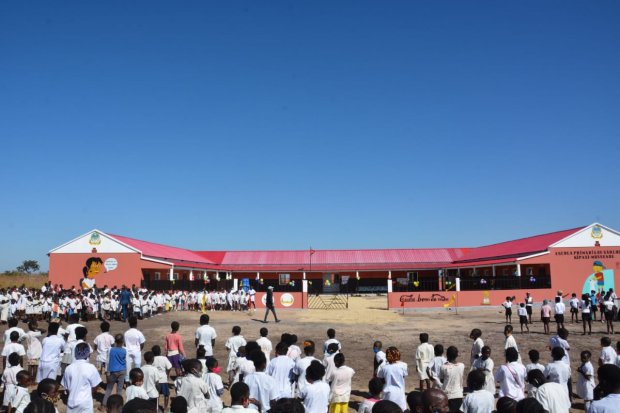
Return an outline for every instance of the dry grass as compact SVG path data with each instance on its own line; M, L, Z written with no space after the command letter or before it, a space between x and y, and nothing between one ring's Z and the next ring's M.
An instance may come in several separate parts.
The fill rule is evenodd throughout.
M39 288L48 281L48 275L0 275L0 288L6 288L16 286L20 286L24 285L29 288Z

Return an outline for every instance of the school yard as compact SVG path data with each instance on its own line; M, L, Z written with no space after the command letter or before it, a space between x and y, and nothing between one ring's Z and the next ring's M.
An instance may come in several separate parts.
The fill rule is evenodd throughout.
M504 315L496 308L459 310L458 316L455 311L446 309L403 314L385 309L386 297L350 297L348 310L333 311L325 310L279 310L278 315L283 321L275 324L271 315L269 324L262 324L263 312L258 312L253 315L237 312L210 312L211 324L217 331L215 354L223 369L224 379L227 356L224 344L233 326L239 325L246 340L253 340L259 337L259 328L267 327L274 346L283 332L297 333L301 346L304 339L313 339L320 350L326 337L326 330L331 327L336 329L348 365L356 371L353 382L353 391L349 411L357 411L358 404L367 388L367 384L372 375L373 341L381 340L386 348L392 344L400 349L404 361L409 365L408 392L417 388L420 384L415 371L415 351L419 342L418 335L422 332L429 332L431 344L442 343L445 348L453 344L459 348L461 361L465 364L468 372L471 342L469 335L472 328L481 328L484 342L493 349L492 358L497 366L502 363ZM194 331L198 326L199 312L173 312L140 321L138 326L147 338L145 350L156 344L163 346L163 339L172 321L180 322L185 347L189 357L194 357ZM600 346L599 342L605 331L603 323L595 322L592 336L581 336L581 325L568 322L565 326L570 330L571 357L574 383L580 352L588 348L593 354L593 363L596 367ZM542 333L542 325L537 319L531 327L531 334L519 334L518 318L513 316L515 335L524 363L528 361L527 352L531 349L537 349L541 354L541 363L546 364L551 357L547 347L549 337ZM99 332L98 322L90 322L85 324L89 331L88 338L91 342ZM112 321L111 334L122 333L126 328L126 324ZM582 404L576 403L574 411L583 411ZM223 398L225 403L229 402L228 391ZM64 406L59 406L59 411L64 413ZM319 349L317 357L323 356Z

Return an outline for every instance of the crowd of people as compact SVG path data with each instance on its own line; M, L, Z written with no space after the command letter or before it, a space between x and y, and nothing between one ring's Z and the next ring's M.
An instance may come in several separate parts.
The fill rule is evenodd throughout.
M53 413L62 403L68 412L139 412L208 413L272 412L347 413L350 407L354 369L349 365L360 361L345 357L347 345L336 338L336 330L329 328L324 343L316 343L310 339L299 340L297 334L283 333L274 346L267 327L260 328L255 339L245 339L240 326L234 326L224 345L228 357L219 360L213 356L217 331L210 324L209 310L236 309L226 303L219 308L206 304L205 293L159 293L123 288L81 294L81 299L91 296L117 296L121 308L117 318L127 320L128 327L123 334L111 335L108 313L99 313L99 332L95 335L80 323L90 314L63 303L69 314L49 312L47 330L41 329L44 313L21 311L20 307L7 319L8 327L3 336L3 407L11 413ZM415 373L419 381L418 391L406 392L410 371L398 348L374 341L372 355L373 373L368 377L367 396L358 406L358 413L445 413L452 412L475 413L568 413L574 399L581 399L587 413L606 413L620 411L620 341L614 347L610 336L601 337L601 350L582 350L574 384L571 371L569 333L556 317L557 331L548 341L550 362L543 364L547 357L534 350L520 352L511 323L504 326L504 347L495 350L484 343L482 330L474 328L469 335L472 341L469 357L464 364L458 347L432 343L428 333L421 333L415 356ZM163 310L202 310L191 350L185 348L178 321L171 322L169 333L157 344L145 349L146 337L139 327L139 315L145 317L154 312L135 311L130 300L127 313L123 311L123 294L134 297L165 296ZM71 292L46 290L40 294L52 296L52 303L73 299ZM17 301L24 295L34 300L38 293L21 289ZM28 331L19 328L18 316L27 321ZM101 399L94 398L97 388L106 388ZM7 291L1 297L13 299L13 291ZM224 403L224 393L229 391L230 403ZM496 364L492 358L493 351L499 352Z
M74 287L66 289L61 285L52 286L49 282L40 289L17 288L0 289L0 322L6 323L9 318L24 320L36 319L49 321L62 319L66 321L72 314L78 314L81 320L88 321L93 319L126 321L129 315L133 315L141 319L171 311L248 311L256 308L255 298L257 292L252 288L244 289L185 291L153 291L135 286L109 287L95 288L83 291Z

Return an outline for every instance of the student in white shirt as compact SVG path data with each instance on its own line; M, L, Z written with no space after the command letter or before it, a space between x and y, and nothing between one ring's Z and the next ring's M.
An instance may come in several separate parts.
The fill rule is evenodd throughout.
M564 328L564 321L565 305L562 301L562 299L560 296L556 296L555 299L554 311L555 313L554 317L557 325L557 329Z
M307 384L300 392L300 397L303 401L306 413L326 413L328 409L330 400L330 387L323 379L325 372L325 367L317 360L312 360L305 371L305 380Z
M24 366L23 365L23 358L26 354L24 346L18 343L19 335L18 331L13 331L10 335L10 342L6 344L3 349L1 354L3 358L3 369L7 368L6 367L7 361L8 356L13 353L17 353L20 358L20 365Z
M439 377L440 373L441 367L447 360L443 355L444 349L443 345L437 343L434 347L434 351L435 357L431 361L428 366L427 370L429 377L433 382L433 388L441 388L442 383Z
M144 376L143 371L139 368L132 368L129 374L131 385L127 386L126 391L126 403L136 398L147 400L150 399L146 391L143 386L144 382Z
M429 338L427 333L420 333L419 338L421 343L416 350L416 356L415 354L416 364L416 369L418 373L420 380L420 388L422 392L425 384L427 389L431 389L431 381L428 375L427 369L429 364L434 356L434 349L432 345L428 341Z
M229 353L227 369L228 374L229 384L232 384L234 377L234 371L236 362L237 354L239 347L244 346L248 343L241 334L241 326L234 326L232 329L232 336L227 340L225 344L225 348L229 350Z
M271 351L273 350L272 343L268 338L268 329L264 327L260 329L260 338L256 340L256 341L265 355L267 362L268 363L269 363L271 355Z
M314 357L315 349L315 343L311 340L306 340L304 343L304 351L305 357L298 359L295 365L293 372L297 379L298 389L300 394L302 393L307 385L306 376L306 371L308 367L312 361L319 361Z
M334 356L335 371L334 369L331 376L325 379L331 383L330 402L330 411L343 412L348 411L348 405L352 388L351 389L352 378L356 372L351 368L344 365L345 361L345 357L343 353L339 353Z
M509 397L514 400L518 401L524 398L524 393L526 377L525 367L517 361L519 357L517 350L511 346L505 351L507 363L499 367L495 374L495 380L500 383L499 397Z
M529 360L530 358L530 363L526 365L526 374L535 369L541 370L539 371L544 372L545 366L539 363L540 358L540 354L537 350L533 349L528 352ZM528 393L528 397L533 397L535 391L535 387L528 383L527 389Z
M32 382L32 377L27 371L23 370L16 374L17 385L15 391L10 398L8 404L8 411L15 413L23 413L24 411L31 401L30 396L28 389ZM66 411L70 412L69 410Z
M264 353L261 351L254 351L250 354L250 358L253 362L255 366L256 372L245 377L244 381L248 386L250 390L250 399L251 403L249 407L262 413L267 413L270 409L271 403L276 401L278 398L277 386L275 380L265 372L266 364L266 359ZM251 401L253 399L259 403Z
M617 413L620 400L620 368L612 365L604 365L597 370L599 385L598 387L603 397L599 400L593 401L587 413Z
M147 394L149 400L153 401L158 403L159 394L158 390L159 376L159 372L157 368L153 365L154 359L154 355L152 351L148 351L144 353L144 360L145 364L141 368L143 375L143 383L142 385Z
M389 347L386 352L387 363L382 366L377 373L377 377L384 380L385 384L383 389L384 395L384 399L392 401L397 404L404 410L406 409L406 403L405 390L406 386L405 379L408 375L408 371L407 364L401 361L401 355L399 350L395 347Z
M203 345L205 349L207 357L213 357L213 347L215 344L215 340L217 336L215 329L209 325L209 316L206 314L202 314L200 317L200 327L197 328L195 335L195 344L197 349L201 345Z
M36 381L39 382L46 378L55 379L60 372L61 355L64 348L65 343L64 339L58 336L59 324L53 322L49 324L48 331L48 336L42 341L42 351Z
M2 376L2 382L4 385L4 396L2 405L5 407L8 406L9 401L13 396L17 390L17 374L24 369L19 365L20 359L19 355L16 353L11 353L8 358L8 360L10 367L4 369Z
M338 351L342 350L341 349L341 343L335 338L336 334L336 333L335 329L331 328L330 327L327 331L327 334L328 338L324 343L323 348L323 352L326 353L328 348L329 344L336 343L338 346Z
M368 383L369 393L370 397L364 399L360 404L357 413L371 413L374 406L377 402L381 401L381 396L383 385L382 380L374 376ZM411 412L416 412L415 407L417 405L421 406L421 392L410 392L406 400Z
M485 384L483 388L489 392L494 395L496 391L495 385L495 381L493 372L494 368L494 361L490 358L491 354L491 348L488 346L484 346L482 349L482 353L481 357L477 358L474 362L472 366L472 370L477 370L482 372L485 376Z
M90 346L86 343L79 343L75 349L75 361L68 366L65 372L61 383L69 394L67 402L67 413L71 413L75 412L84 413L93 412L94 407L92 395L93 389L101 383L101 377L96 367L87 361L90 354Z
M618 357L616 352L611 346L612 343L610 338L605 336L601 338L600 342L602 347L599 359L599 367L608 364L616 364L617 357Z
M242 382L238 382L233 385L230 390L231 403L231 407L224 408L221 413L254 413L257 411L247 407L251 402L258 403L255 399L250 399L250 391L248 385Z
M141 366L142 358L141 352L144 346L145 338L141 331L137 330L138 321L135 316L130 316L128 320L130 328L124 333L124 337L125 347L127 351L127 369L128 373L133 368L138 368ZM128 376L126 378L127 381Z
M295 362L287 356L288 348L285 342L281 342L276 345L276 357L270 361L266 372L272 377L273 377L276 383L278 394L278 398L288 398L292 397L291 387L291 383L290 379L292 375L292 372L295 366Z
M475 360L479 358L482 352L482 348L484 347L484 343L481 337L482 335L481 329L472 329L469 337L473 340L470 356L470 365L473 366Z
M109 333L110 325L108 321L103 321L100 325L101 334L99 334L93 341L94 345L94 349L97 353L96 360L96 364L100 371L105 372L106 370L106 365L108 357L108 353L110 349L114 343L114 337Z
M565 363L562 360L564 356L564 350L560 347L554 347L551 352L553 362L549 363L545 368L544 375L547 381L554 382L562 385L569 397L571 396L569 393L568 382L571 376L570 367Z
M442 389L447 396L451 412L452 411L457 411L461 405L463 400L463 389L464 363L457 362L458 354L458 350L455 346L451 346L446 350L447 362L440 368L440 379L442 382Z
M586 413L594 397L594 390L595 386L594 375L594 369L592 363L590 362L591 358L591 352L586 350L580 354L582 364L578 367L577 371L578 373L576 391L577 395L584 400L584 406Z
M10 342L10 335L13 331L17 331L19 333L19 337L18 342L20 342L26 338L26 334L24 330L22 328L18 327L17 328L18 322L18 320L14 318L10 318L8 321L8 329L4 332L3 339L3 343L5 344Z
M209 399L207 403L211 412L220 412L223 407L223 403L221 397L224 393L224 386L220 375L216 372L220 370L218 362L215 358L211 357L206 360L206 365L207 369L206 374L203 374L203 380L207 383L208 389Z
M373 362L373 370L374 376L375 378L379 369L383 364L387 363L386 354L382 350L382 341L375 341L373 344L373 355L374 353Z
M460 411L464 413L491 413L494 409L494 394L484 389L484 387L486 380L484 373L478 370L472 370L467 377L467 384L470 393L464 398L461 406L460 407Z
M572 293L571 298L569 301L569 304L571 316L571 321L572 323L576 322L578 323L579 322L578 311L580 305L580 301L577 297L575 293Z
M561 385L554 382L549 382L545 380L544 374L537 369L536 369L529 372L527 376L528 383L537 388L533 397L542 405L545 411L552 413L568 413L571 405L565 385Z
M172 364L170 362L167 357L161 355L161 349L159 345L154 345L151 350L154 356L153 366L157 369L159 374L158 383L158 393L164 397L164 411L168 411L168 407L170 392L168 382L168 377L169 373L172 368Z

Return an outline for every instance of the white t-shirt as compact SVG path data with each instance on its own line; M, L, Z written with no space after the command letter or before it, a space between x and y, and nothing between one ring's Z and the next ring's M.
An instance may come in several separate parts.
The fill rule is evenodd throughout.
M25 356L26 354L24 346L18 343L9 343L5 345L1 354L3 357L7 357L14 352L18 353L19 356Z
M301 358L295 363L294 374L298 376L297 380L299 391L301 394L305 388L309 384L305 378L306 370L312 361L318 361L317 359L311 356L306 356L308 357Z
M217 336L215 329L209 325L205 324L197 328L195 335L195 337L198 341L198 345L203 345L206 352L206 356L213 356L212 340L214 340Z
M356 373L352 368L343 365L343 366L336 368L332 373L331 377L327 377L326 379L331 382L330 402L335 403L341 403L348 402L350 398L352 377Z
M220 396L224 391L224 386L221 377L215 373L211 372L203 375L203 379L207 384L209 391L209 397L208 404L214 413L220 411L223 407L223 403Z
M276 383L278 392L278 398L288 398L292 397L291 392L292 391L290 381L291 373L295 366L295 363L292 359L285 355L280 355L270 361L267 372L271 377L273 377Z
M482 348L484 345L483 341L479 336L473 343L472 345L470 359L471 364L473 365L474 361L481 356ZM434 357L434 352L433 355Z
M126 388L126 402L128 402L132 400L137 398L146 400L150 399L146 391L142 386L131 385Z
M42 344L41 363L50 363L48 364L60 363L62 353L65 345L65 341L60 337L56 335L52 335L44 338Z
M489 413L493 411L495 402L494 395L490 392L486 390L478 390L469 394L465 397L461 406L460 411L464 413Z
M463 363L453 363L447 362L440 368L440 379L442 382L442 389L448 398L449 399L454 399L463 398L463 387L464 365Z
M278 392L275 380L270 376L264 372L256 372L243 379L248 386L250 391L250 398L254 398L260 402L262 407L262 413L266 413L270 408L270 401L278 399ZM253 404L249 404L251 409L258 410L257 406Z
M482 370L485 376L485 384L483 389L488 391L494 395L496 391L494 375L493 374L494 367L494 363L492 359L488 357L485 361L481 358L477 358L474 362L472 366L472 370L477 369Z
M166 356L156 356L154 359L153 366L158 370L159 376L158 383L168 383L168 372L172 367L172 365Z
M19 337L18 342L23 340L26 336L26 334L22 328L18 327L12 327L8 329L4 332L3 338L3 342L6 343L10 343L10 335L13 331L17 331L19 333Z
M131 328L124 333L125 347L128 352L141 352L141 344L145 343L145 339L144 335L140 331L135 328Z
M93 405L92 392L92 388L96 387L102 381L99 373L96 367L85 360L77 360L66 368L61 384L69 393L67 407L71 409L92 409Z
M141 367L144 377L144 381L142 386L146 392L149 398L156 398L160 395L157 389L157 385L160 377L158 369L152 365L144 364Z
M495 373L495 380L500 383L499 397L509 397L517 401L518 401L524 398L524 390L526 379L526 372L525 367L520 363L516 362L513 362L500 366Z
M308 383L304 390L300 392L300 397L303 401L306 413L325 413L328 411L330 392L330 388L328 384L322 380L311 383Z
M110 334L107 331L98 335L93 342L97 348L97 353L96 362L107 362L109 349L111 348L114 343L114 337Z
M324 342L323 351L325 355L327 352L328 345L334 343L338 344L338 349L340 352L341 348L341 344L337 339L333 338L334 339L329 339Z
M16 386L16 391L9 400L9 402L14 409L15 407L15 413L23 413L24 409L27 407L31 400L30 395L27 389L20 386Z
M185 398L188 404L188 412L201 412L207 410L207 400L205 396L209 391L207 383L202 380L202 379L192 375L188 375L175 380L175 386L177 390L177 395Z
M27 350L27 358L32 360L41 358L42 345L38 337L42 336L40 331L29 331L26 335L26 343L28 347Z
M81 324L75 323L73 324L68 325L65 331L69 334L67 341L69 342L76 341L77 339L75 333L75 329L79 327L83 327Z
M599 358L603 364L616 364L617 356L617 354L611 346L606 346L601 349L600 357Z
M571 407L571 403L568 396L567 386L552 382L548 382L540 386L539 386L534 397L543 407L547 412L568 413Z
M259 344L261 350L265 355L267 363L271 362L270 361L270 356L273 348L272 346L272 342L266 337L261 337L255 341Z
M384 399L392 401L399 405L403 410L406 409L405 384L405 377L408 376L408 369L406 363L399 361L391 364L387 363L381 366L377 373L377 377L384 379L385 382L383 390L384 394Z
M570 347L569 343L565 340L556 335L557 336L552 336L549 341L549 347L552 349L556 347L560 347L564 349L565 353L565 355L563 359L562 360L565 364L570 365L570 359L569 355Z
M434 350L433 346L429 343L422 343L417 347L415 356L416 362L416 369L421 380L429 379L426 370L430 362L434 356Z
M560 360L561 361L555 361L548 364L545 369L544 374L548 381L555 382L564 385L566 391L568 392L568 389L566 385L571 375L570 368L564 362Z

